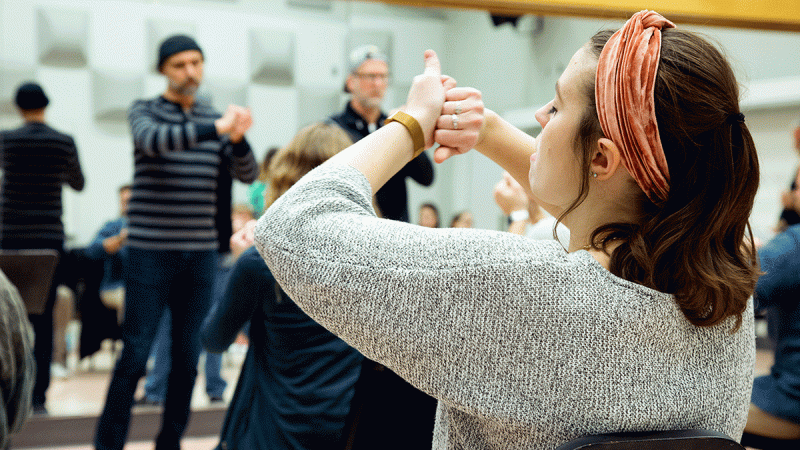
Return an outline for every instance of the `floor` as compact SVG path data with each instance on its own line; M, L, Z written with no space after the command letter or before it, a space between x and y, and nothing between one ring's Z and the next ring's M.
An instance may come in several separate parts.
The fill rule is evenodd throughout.
M75 355L68 357L66 368L60 367L54 368L46 406L50 416L66 417L71 416L98 416L102 410L110 379L110 372L113 367L114 355L111 341L103 342L103 349L91 357L78 362ZM224 354L221 374L228 384L224 396L226 404L231 400L247 346L234 344L228 352ZM194 411L209 407L209 400L205 392L205 376L202 369L203 358L201 355L200 368L192 398L192 408ZM182 450L212 450L218 443L218 437L214 435L205 437L189 437L182 440ZM91 445L50 447L42 448L29 448L25 450L93 450ZM153 448L153 442L130 442L125 446L125 450L149 450ZM144 378L137 389L136 399L143 393ZM139 408L156 408L147 406Z
M109 381L113 355L108 345L91 360L86 359L80 363L73 360L65 377L54 377L48 395L47 407L50 415L57 416L82 415L100 415ZM230 400L237 380L244 354L242 348L233 348L223 359L222 377L229 383L225 393L226 402ZM217 436L185 438L182 446L183 450L211 450L218 444ZM194 410L207 407L209 403L204 390L205 380L201 369L193 395L192 406ZM772 363L772 351L765 349L757 349L756 375L768 373ZM149 450L153 448L153 442L132 442L125 446L125 450ZM51 447L34 449L30 448L25 450L92 450L90 445L83 446ZM138 396L142 391L142 383L140 383Z
M110 379L110 372L113 367L114 355L110 341L104 341L102 350L91 357L78 362L76 356L68 357L67 368L65 372L58 368L52 372L51 384L47 394L47 411L52 416L89 415L100 415ZM223 367L220 375L228 382L224 397L229 402L235 387L246 350L246 345L234 344L229 351L223 354ZM202 368L204 356L201 355L199 371L192 399L192 409L209 407L209 400L205 392L205 376ZM143 394L144 378L139 383L135 399Z
M181 450L213 450L218 443L218 439L215 435L210 437L200 438L184 438L181 443ZM131 442L125 445L125 450L152 450L155 445L151 442ZM52 447L33 449L25 449L28 450L93 450L92 446L86 445L87 446Z

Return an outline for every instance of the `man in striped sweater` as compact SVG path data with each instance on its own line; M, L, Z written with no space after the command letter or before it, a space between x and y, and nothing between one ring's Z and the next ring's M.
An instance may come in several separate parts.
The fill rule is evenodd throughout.
M195 95L203 76L203 53L195 41L187 36L177 35L166 39L160 46L158 68L168 81L166 92L154 99L136 101L130 109L129 118L133 136L135 165L132 196L128 212L128 267L125 271L126 287L126 306L122 332L124 348L115 368L102 414L97 424L95 445L98 450L122 449L127 437L134 392L140 377L144 374L149 351L162 313L168 307L171 313L172 366L168 381L161 430L156 440L156 449L179 449L181 437L188 421L190 401L196 375L200 348L199 329L211 302L213 280L217 265L218 232L214 223L217 206L216 187L223 174L228 173L235 179L248 183L254 181L259 170L244 134L253 122L249 110L232 104L222 116Z
M85 183L73 137L56 131L45 123L45 110L50 101L39 84L28 82L18 87L15 102L25 123L19 128L0 133L0 163L4 173L0 187L0 249L54 249L63 255L64 231L62 220L62 185L66 184L77 191L82 191ZM34 411L39 413L45 412L45 395L50 383L50 368L53 345L53 311L60 270L57 270L43 313L28 315L35 333L34 353L37 369L32 401Z

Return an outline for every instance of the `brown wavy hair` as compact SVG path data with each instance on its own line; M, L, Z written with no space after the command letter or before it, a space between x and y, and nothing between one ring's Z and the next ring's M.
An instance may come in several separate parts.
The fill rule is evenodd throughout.
M620 277L674 296L685 317L696 326L712 326L732 316L736 318L735 330L739 327L750 296L760 275L749 220L759 182L759 166L755 146L747 126L740 119L738 84L726 59L716 47L697 34L679 29L664 29L662 33L661 57L654 88L655 108L658 127L670 174L670 191L667 199L658 205L651 202L642 191L639 197L641 216L638 223L610 223L593 230L591 242L595 248L606 249L611 242L623 242L610 254L610 271ZM585 88L591 104L582 121L577 138L583 164L583 181L579 196L561 218L580 204L587 195L592 154L597 141L603 135L596 112L594 78ZM613 31L600 31L590 41L587 48L598 58Z
M259 174L257 178L258 181L266 183L269 179L269 165L272 159L277 152L281 148L274 146L267 149L264 158L259 166Z
M265 199L265 208L269 206L306 174L342 150L353 144L348 134L337 125L325 123L315 123L300 130L294 137L287 146L279 150L272 158L268 170L270 177L269 190Z

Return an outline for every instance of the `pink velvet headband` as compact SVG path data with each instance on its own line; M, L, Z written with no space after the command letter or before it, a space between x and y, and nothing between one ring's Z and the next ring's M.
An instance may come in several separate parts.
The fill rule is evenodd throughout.
M614 33L604 47L599 58L596 76L596 103L599 120L604 134L621 148L623 164L650 199L654 202L667 199L669 189L669 175L667 163L661 143L655 116L654 87L660 57L661 29L676 27L673 23L654 11L645 10L634 14L621 29Z

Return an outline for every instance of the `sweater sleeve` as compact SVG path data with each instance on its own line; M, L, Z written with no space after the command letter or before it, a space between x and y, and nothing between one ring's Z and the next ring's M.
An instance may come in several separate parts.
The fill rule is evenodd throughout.
M257 178L259 172L259 168L249 144L246 139L242 139L239 143L233 144L229 144L230 148L231 177L235 179L247 184L254 182Z
M78 155L78 151L73 139L69 139L71 146L70 151L66 162L65 181L70 187L77 191L82 191L85 185L85 180L80 163Z
M223 352L229 347L245 324L250 320L257 307L262 304L262 299L274 294L274 279L254 248L251 248L241 255L232 269L223 295L218 304L207 317L204 322L201 333L201 339L205 348L212 352Z
M143 100L138 100L132 105L128 117L132 132L135 149L142 152L147 156L154 157L175 151L182 151L194 147L200 142L207 140L219 139L214 124L205 124L189 121L179 124L166 123L158 120L150 109L150 102Z
M371 359L379 361L422 390L446 402L459 405L474 404L486 374L498 367L508 367L523 349L508 347L519 327L553 334L546 317L558 314L554 301L532 316L530 298L549 298L541 283L527 281L535 277L535 264L545 264L542 250L566 252L553 242L539 242L506 233L468 229L431 229L375 217L371 202L371 190L365 177L353 167L326 164L309 173L267 210L256 228L256 245L282 289L312 318ZM547 356L547 352L533 352L532 360ZM533 270L522 270L524 263Z

